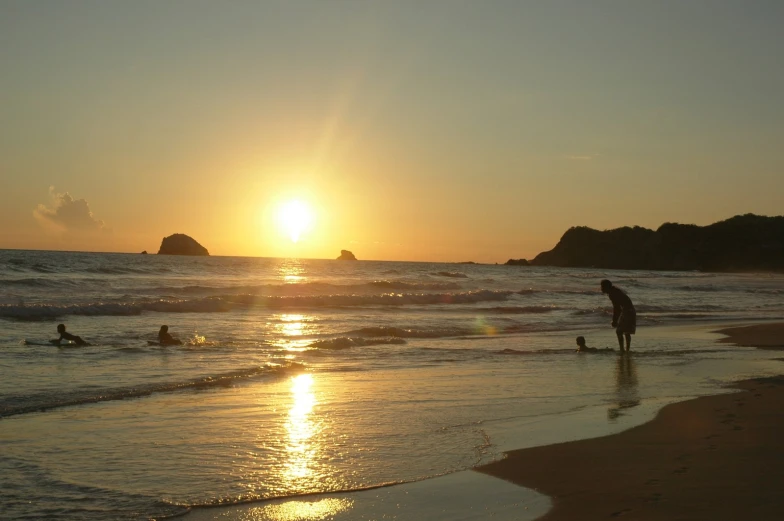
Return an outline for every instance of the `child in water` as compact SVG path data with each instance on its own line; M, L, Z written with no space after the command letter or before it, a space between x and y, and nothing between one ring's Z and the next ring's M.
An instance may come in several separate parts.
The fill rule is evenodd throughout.
M168 325L162 325L159 331L158 336L158 340L160 345L182 345L182 342L180 340L173 337L168 333Z
M614 350L610 348L600 349L586 346L586 339L582 336L578 336L576 339L576 343L578 347L576 351L579 352L590 352L594 353L599 352L610 352Z
M55 345L61 345L62 340L71 341L80 346L90 345L79 336L70 334L71 333L66 332L66 327L64 324L60 324L57 326L57 330L60 335L56 341L52 341L57 343Z
M578 336L576 339L576 343L578 347L576 351L579 352L596 352L599 350L596 348L588 347L586 344L586 339L582 336Z

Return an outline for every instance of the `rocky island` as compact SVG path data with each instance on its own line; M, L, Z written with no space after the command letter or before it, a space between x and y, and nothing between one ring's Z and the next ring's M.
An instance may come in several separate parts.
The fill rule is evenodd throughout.
M601 231L582 226L569 228L552 250L540 253L529 263L534 266L583 267L614 269L729 271L784 271L784 216L771 217L745 214L705 226L689 224L667 223L660 226L656 231L637 226Z
M182 255L209 256L208 250L192 238L184 234L176 233L163 239L159 250L157 254L172 255Z
M341 250L341 253L339 257L337 257L337 260L352 260L356 261L357 259L356 258L352 252L347 250Z

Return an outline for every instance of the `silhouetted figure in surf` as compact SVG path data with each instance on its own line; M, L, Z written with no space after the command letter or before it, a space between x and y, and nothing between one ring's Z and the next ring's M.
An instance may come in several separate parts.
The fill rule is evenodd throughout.
M606 352L610 352L614 350L610 348L598 349L600 348L591 347L587 346L585 338L582 336L578 336L576 339L576 343L578 347L576 350L578 352L588 352L593 353Z
M631 334L635 334L636 330L636 311L632 302L628 295L621 289L613 285L611 281L605 279L600 282L601 291L608 295L613 305L613 312L612 327L616 327L616 332L621 353L624 353L624 336L626 341L625 346L625 352L630 352Z
M162 325L159 331L158 336L158 340L160 345L182 345L182 342L178 339L171 336L168 332L168 325Z
M80 346L90 345L79 336L73 335L67 332L66 331L66 327L64 324L60 324L56 327L59 334L59 338L55 341L56 345L61 345L62 340L71 341Z
M599 350L596 348L587 346L585 338L582 336L578 336L576 339L577 348L576 352L596 352Z

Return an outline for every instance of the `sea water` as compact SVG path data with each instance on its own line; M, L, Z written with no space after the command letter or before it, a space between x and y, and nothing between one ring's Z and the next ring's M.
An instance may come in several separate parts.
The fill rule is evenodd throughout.
M653 414L662 404L714 391L736 378L778 373L781 364L769 352L718 344L710 330L726 323L783 319L784 276L772 274L715 274L692 272L614 271L492 265L219 257L200 257L0 250L0 516L4 519L150 519L186 513L193 506L232 504L413 482L466 470L502 457L504 450L599 435L624 428ZM589 346L617 348L609 300L598 289L602 278L609 278L629 294L638 310L638 332L633 338L632 355L575 353L574 337L584 335ZM91 344L85 347L51 345L59 322ZM149 346L164 323L183 346Z

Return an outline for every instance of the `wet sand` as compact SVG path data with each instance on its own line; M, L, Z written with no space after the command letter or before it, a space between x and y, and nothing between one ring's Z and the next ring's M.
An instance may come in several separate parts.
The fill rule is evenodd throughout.
M726 343L732 343L740 346L749 347L756 347L764 349L780 349L784 350L784 323L772 323L768 324L761 324L723 329L716 331L716 332L727 336L719 340L719 342Z
M616 435L509 452L506 459L475 469L535 490L553 498L553 509L540 519L548 521L584 519L687 520L733 521L742 519L781 520L784 510L784 444L781 437L784 432L784 376L739 382L735 387L741 392L700 398L665 406L653 421ZM721 330L733 344L771 348L784 345L784 324L765 324Z

